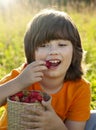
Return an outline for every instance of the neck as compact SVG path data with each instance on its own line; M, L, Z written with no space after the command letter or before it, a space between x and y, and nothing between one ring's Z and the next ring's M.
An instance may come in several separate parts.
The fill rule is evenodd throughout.
M43 90L49 94L53 94L59 91L62 87L64 83L64 77L63 79L59 78L57 79L49 78L51 79L47 78L44 78L40 83Z

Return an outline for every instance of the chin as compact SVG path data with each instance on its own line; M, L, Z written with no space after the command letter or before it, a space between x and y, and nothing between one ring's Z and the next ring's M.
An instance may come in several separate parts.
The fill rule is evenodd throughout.
M61 77L61 74L57 72L49 72L44 74L45 77L56 78Z

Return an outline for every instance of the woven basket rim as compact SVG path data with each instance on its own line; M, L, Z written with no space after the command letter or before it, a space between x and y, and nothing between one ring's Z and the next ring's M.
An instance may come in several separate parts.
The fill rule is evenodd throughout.
M30 105L35 104L35 105L38 104L42 104L39 102L27 103L25 102L13 101L8 98L10 97L7 97L7 102L18 104L26 105Z

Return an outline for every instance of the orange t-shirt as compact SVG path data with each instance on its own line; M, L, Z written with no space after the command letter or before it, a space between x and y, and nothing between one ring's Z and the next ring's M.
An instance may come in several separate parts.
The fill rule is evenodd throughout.
M52 102L51 102L54 109L60 118L63 120L67 119L77 121L85 121L89 119L90 113L90 99L91 95L90 90L90 86L89 82L88 82L84 79L78 79L80 80L72 81L68 81L64 82L64 84L62 88L56 93L51 95L52 97ZM19 68L19 69L14 70L2 80L1 80L0 84L7 82L9 80L10 80L15 77L20 73L22 69ZM0 120L0 130L7 130L7 119L6 106L4 107L6 108L1 119ZM38 83L36 83L31 86L28 87L29 90L41 90L40 84Z

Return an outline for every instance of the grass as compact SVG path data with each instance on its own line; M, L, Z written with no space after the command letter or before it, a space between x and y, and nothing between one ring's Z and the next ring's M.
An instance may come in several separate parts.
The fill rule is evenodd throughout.
M1 30L0 39L0 79L5 75L9 73L13 68L16 68L20 66L25 60L24 52L23 47L23 39L26 27L27 24L29 20L31 20L33 16L39 10L33 10L32 12L29 10L24 10L24 8L18 8L18 9L10 13L13 13L11 14L7 12L6 13L5 15L2 15L2 12L0 12L0 32ZM76 24L81 36L82 42L83 47L86 52L86 56L85 60L86 64L85 68L87 71L86 76L85 74L86 79L90 81L91 83L92 94L91 109L95 109L96 107L96 68L95 70L96 62L96 11L91 12L93 11L87 12L86 10L82 10L82 12L78 12L75 10L71 10L63 9L65 10L69 13L75 23ZM0 109L0 116L3 110L3 109L4 108ZM86 16L85 14L86 12Z
M5 109L6 108L2 107L0 109L0 117L1 117L3 112Z

